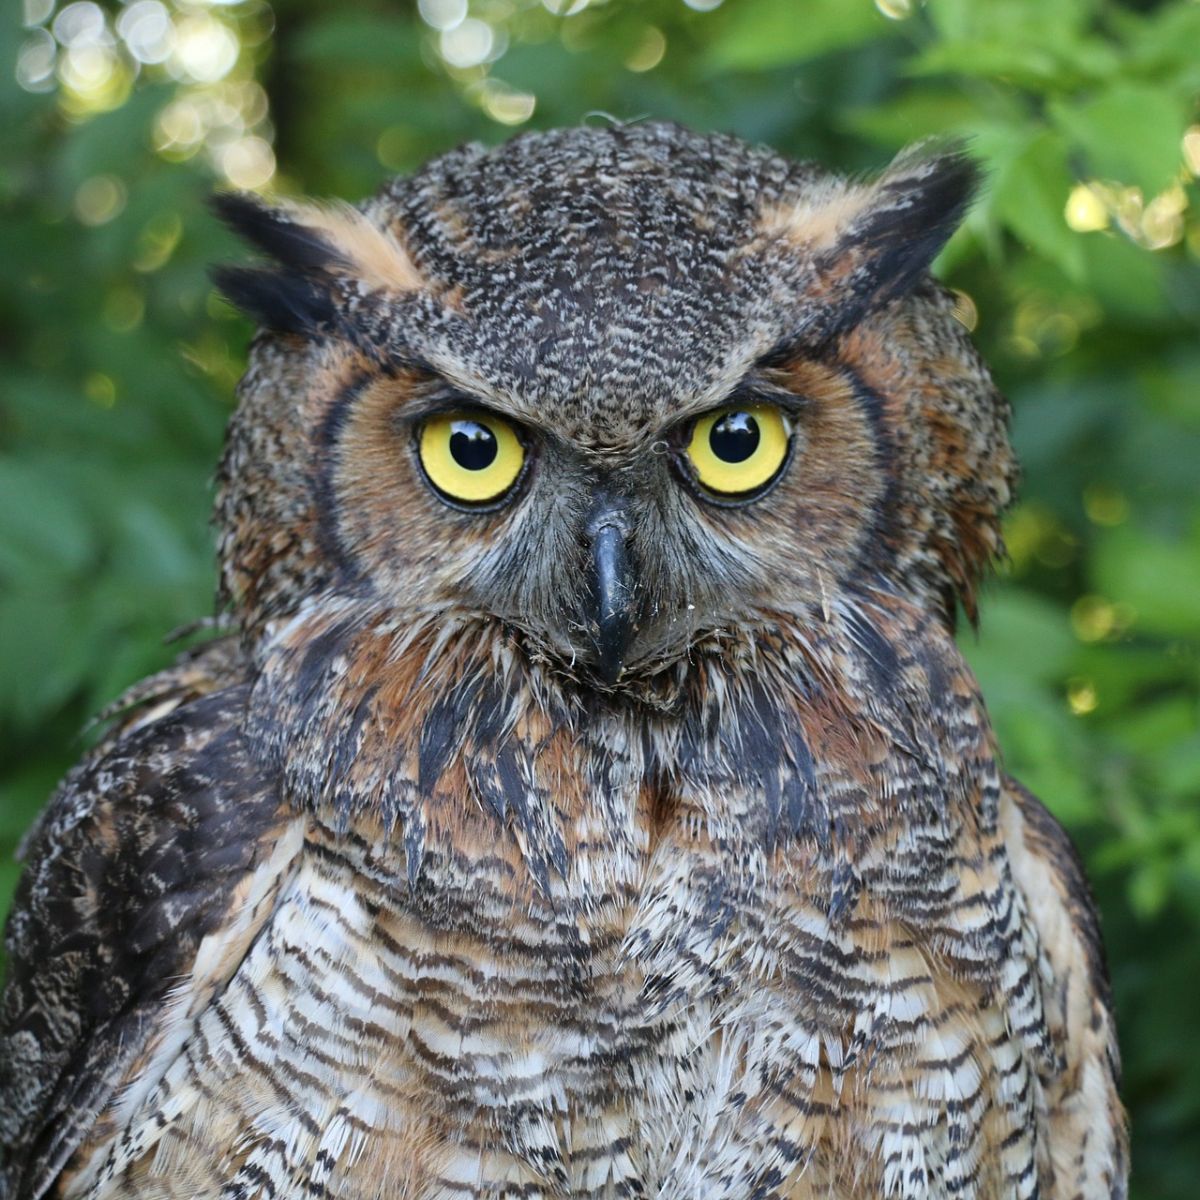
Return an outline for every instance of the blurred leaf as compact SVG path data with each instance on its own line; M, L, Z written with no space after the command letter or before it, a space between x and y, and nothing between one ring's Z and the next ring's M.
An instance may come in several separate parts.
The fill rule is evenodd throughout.
M1129 605L1135 611L1138 630L1194 638L1200 635L1197 604L1200 597L1200 539L1172 542L1146 534L1134 528L1115 530L1098 542L1094 558L1093 575L1096 590L1113 601Z
M1060 266L1069 279L1079 280L1084 274L1084 254L1081 239L1066 224L1064 210L1073 181L1067 166L1067 148L1062 139L1049 131L1037 136L997 174L992 187L992 206L997 215L1020 238Z
M1010 589L988 599L979 640L975 646L965 645L964 650L981 679L993 680L999 688L1016 671L1022 681L1056 681L1066 672L1078 647L1066 616L1060 607L1032 593Z
M1087 266L1086 275L1096 298L1116 319L1125 318L1155 325L1167 310L1162 263L1119 233L1088 234L1079 240Z
M1165 699L1148 704L1125 716L1112 734L1115 743L1135 753L1144 754L1160 753L1196 732L1198 726L1196 706L1190 699L1182 696L1171 696Z
M869 38L892 35L896 29L870 3L846 3L842 0L760 0L751 5L730 6L720 39L708 50L707 62L712 68L741 70L769 68L809 59Z
M1182 136L1187 123L1187 107L1169 93L1148 85L1126 83L1117 85L1080 105L1063 101L1052 104L1050 110L1058 127L1080 147L1085 158L1087 175L1103 179L1111 179L1140 186L1150 198L1174 183L1180 170Z
M382 14L375 16L343 9L328 14L302 27L290 47L290 53L297 61L311 68L335 63L348 65L357 69L379 67L398 72L419 68L421 36L420 26L398 22Z
M0 458L0 580L25 576L28 572L50 568L63 573L82 568L92 552L94 537L84 504L65 487L61 476L46 460L24 463L11 458Z
M931 89L894 97L885 106L871 105L849 111L840 117L842 127L894 149L929 136L974 132L973 125L980 115L977 105L965 95L956 92Z

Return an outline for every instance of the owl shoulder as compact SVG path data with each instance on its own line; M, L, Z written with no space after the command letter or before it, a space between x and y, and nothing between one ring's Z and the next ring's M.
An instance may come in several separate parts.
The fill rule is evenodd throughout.
M265 852L278 819L277 789L249 753L239 731L249 687L235 642L226 638L184 657L171 669L131 689L103 740L69 773L22 847L25 868L6 927L7 977L0 998L0 1200L23 1200L43 1194L82 1144L92 1138L109 1098L139 1069L171 1009L167 995L188 976L202 941L228 921L242 880Z

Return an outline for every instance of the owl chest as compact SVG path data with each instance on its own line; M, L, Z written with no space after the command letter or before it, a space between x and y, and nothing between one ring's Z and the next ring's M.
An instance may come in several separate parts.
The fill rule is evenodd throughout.
M390 869L397 856L362 839L313 835L273 914L223 992L203 1015L131 1138L121 1195L221 1196L238 1181L267 1179L277 1195L296 1195L302 1183L344 1200L391 1193L413 1197L659 1195L673 1157L696 1147L699 1125L716 1119L727 1087L716 1083L703 1052L730 1001L697 993L690 977L654 978L646 955L662 955L667 913L642 909L642 894L596 874L563 882L547 896L503 850L453 858L429 855L416 886Z
M218 1001L202 1017L170 1084L167 1106L149 1120L167 1129L154 1151L129 1168L127 1195L269 1195L228 1189L241 1181L268 1180L275 1195L318 1187L324 1196L350 1200L387 1194L439 1198L636 1196L686 1199L788 1197L871 1195L886 1181L865 1164L927 1152L902 1141L951 1137L938 1104L916 1112L904 1097L924 1086L904 1074L915 1048L903 1029L928 1028L942 1057L960 1057L977 1014L956 1015L939 995L919 951L886 959L823 927L818 897L768 884L768 865L742 848L728 859L699 827L661 838L581 852L548 889L531 875L524 850L493 841L468 852L428 854L414 882L384 843L325 831L314 834L270 921ZM872 1009L905 974L923 979L915 992L902 986L888 1036L867 1029ZM851 1145L863 1153L854 1176L875 1191L837 1186ZM882 1109L874 1110L860 1062L868 1050ZM885 1148L881 1127L917 1130ZM978 1095L976 1084L939 1078L939 1086ZM178 1182L177 1192L161 1191L164 1176Z
M719 1196L705 1177L752 1170L766 1131L738 1135L748 1092L763 1090L755 1075L794 1035L784 996L766 982L776 952L718 902L695 857L646 854L625 882L599 871L572 875L546 894L507 852L427 859L415 889L386 874L383 847L319 838L217 1008L203 1019L196 1084L205 1094L172 1135L184 1145L210 1147L212 1179L265 1170L284 1195L297 1179L319 1177L326 1194L348 1200L377 1195L380 1179L402 1181L412 1196Z

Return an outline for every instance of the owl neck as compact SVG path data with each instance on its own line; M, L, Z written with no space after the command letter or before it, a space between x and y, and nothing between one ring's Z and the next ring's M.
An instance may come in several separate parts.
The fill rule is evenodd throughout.
M395 616L336 595L312 603L264 643L245 732L279 773L287 800L342 828L367 821L394 842L404 877L415 884L428 855L463 835L513 847L538 886L548 888L577 869L582 848L602 836L623 841L632 857L652 852L665 824L703 824L706 835L761 863L799 852L853 868L893 847L954 842L963 826L994 828L998 773L992 740L974 680L940 622L891 596L862 593L804 618L775 613L716 653L696 655L670 713L574 685L531 662L511 635L479 617Z

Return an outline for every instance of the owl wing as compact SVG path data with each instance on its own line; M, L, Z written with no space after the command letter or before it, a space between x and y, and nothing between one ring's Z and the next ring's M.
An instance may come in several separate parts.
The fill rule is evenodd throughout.
M265 914L264 888L245 886L270 854L281 821L275 786L249 754L238 730L248 691L235 648L218 642L137 690L135 709L65 780L23 848L27 864L7 926L8 978L0 1002L0 1200L35 1200L74 1172L90 1148L112 1136L108 1103L136 1078L138 1088L203 988L215 989L228 976Z
M1055 1183L1052 1197L1078 1197L1084 1200L1124 1200L1128 1162L1126 1118L1117 1093L1120 1069L1106 966L1094 904L1077 853L1064 830L1035 795L1009 779L1002 800L1001 809L1013 878L1026 900L1029 917L1037 931L1043 959L1040 965L1047 1019L1062 1067L1042 1078L1048 1125L1048 1153Z

